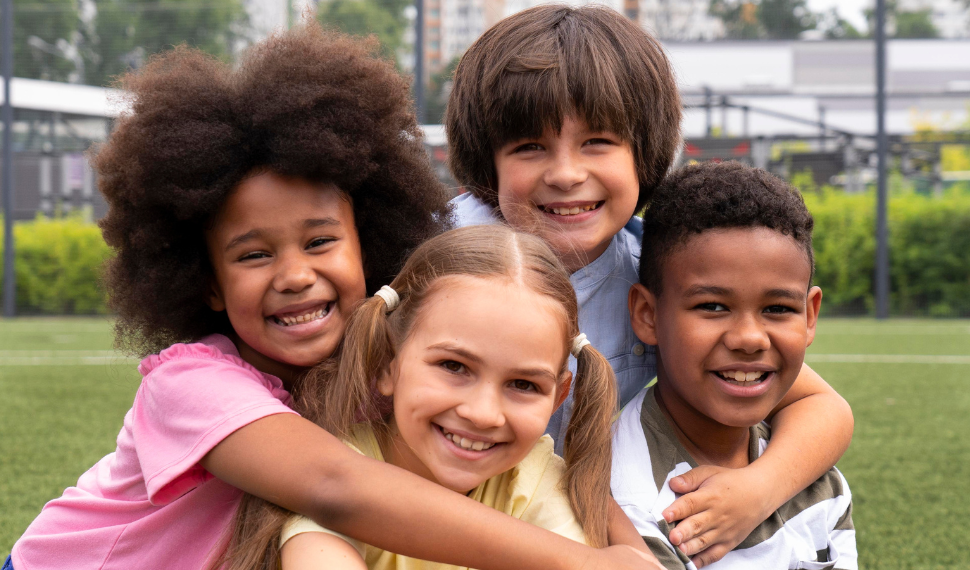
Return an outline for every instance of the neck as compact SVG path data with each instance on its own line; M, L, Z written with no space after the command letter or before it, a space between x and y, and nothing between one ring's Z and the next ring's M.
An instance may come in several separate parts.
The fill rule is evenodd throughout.
M750 436L750 428L724 425L701 413L682 398L658 375L658 381L653 392L660 409L670 423L678 440L699 465L713 465L731 468L745 467L749 464L748 447Z
M282 381L285 388L289 391L300 376L306 372L306 369L302 367L297 367L272 359L255 350L243 341L234 332L230 337L237 349L241 358L261 372L278 377Z

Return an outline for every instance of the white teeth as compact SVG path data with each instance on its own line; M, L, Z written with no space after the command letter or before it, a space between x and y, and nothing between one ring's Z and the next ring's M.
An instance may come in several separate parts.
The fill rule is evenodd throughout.
M560 207L552 208L541 206L542 209L548 212L564 216L575 215L595 209L598 205L596 203L580 207Z
M326 307L315 311L293 317L291 316L275 317L276 321L287 326L309 322L321 318L328 313L328 309Z
M728 370L720 372L720 375L725 379L740 383L752 382L757 380L761 380L767 373L762 371L750 372Z
M471 439L461 437L446 431L442 430L446 438L448 439L460 447L467 450L481 451L489 449L495 445L495 443L488 443L483 441L469 440Z

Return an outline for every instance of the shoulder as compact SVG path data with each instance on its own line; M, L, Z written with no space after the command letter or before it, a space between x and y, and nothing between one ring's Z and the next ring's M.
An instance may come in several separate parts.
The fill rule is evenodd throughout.
M250 405L275 401L288 407L292 399L279 378L261 372L241 358L231 340L221 335L211 335L196 343L175 344L156 355L150 355L141 362L138 369L144 376L136 398L136 407L143 406L165 410L175 409L186 411L196 409L203 414L208 414L213 410L221 408L241 410Z
M463 227L473 225L487 225L501 222L499 218L492 207L482 201L470 192L466 192L454 198L449 203L452 208L454 222L456 227Z
M531 452L512 471L512 477L508 487L509 498L507 514L576 541L585 543L585 536L581 526L573 511L564 487L565 461L554 453L554 442L550 436L544 435L536 444Z

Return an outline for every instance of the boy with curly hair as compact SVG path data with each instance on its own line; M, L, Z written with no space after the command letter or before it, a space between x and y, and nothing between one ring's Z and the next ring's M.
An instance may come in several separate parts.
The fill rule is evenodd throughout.
M670 167L680 145L680 104L673 72L660 44L624 16L605 7L545 5L515 14L486 31L463 56L456 70L446 115L451 171L468 192L453 200L458 225L502 222L545 238L568 268L580 303L580 327L615 368L620 406L630 401L656 372L656 355L631 330L625 301L631 284L636 284L642 226L634 214L645 206ZM671 540L699 562L708 563L723 556L776 509L834 465L850 442L853 423L851 411L845 401L806 365L771 417L776 439L782 442L749 466L735 470L704 468L687 473L672 482L677 491L691 494L670 506L665 513L669 520L687 520L671 534ZM560 450L573 401L568 398L547 427Z
M670 570L695 569L695 564L669 541L673 528L661 514L676 497L669 480L701 464L735 468L747 466L770 448L785 443L770 440L771 429L763 422L793 384L814 336L822 292L811 284L814 269L811 239L813 221L796 189L763 171L737 163L701 163L674 173L658 188L644 217L639 283L631 289L629 303L633 330L642 341L657 348L657 381L637 394L621 413L614 435L612 493L662 564ZM712 568L725 569L858 568L851 497L845 478L833 467L779 508Z

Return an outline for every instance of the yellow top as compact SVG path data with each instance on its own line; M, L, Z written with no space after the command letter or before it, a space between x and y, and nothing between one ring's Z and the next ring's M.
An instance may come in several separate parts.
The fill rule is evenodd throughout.
M508 471L490 478L468 494L470 498L519 519L577 541L586 543L581 526L574 515L561 484L565 468L564 461L554 453L552 438L545 434L521 463ZM360 551L369 570L459 570L457 566L431 562L410 558L370 546L322 527L306 517L294 515L285 526L281 536L280 547L292 537L305 532L324 532L338 536L346 540ZM354 435L346 444L364 455L384 462L374 431L362 423L355 428Z

